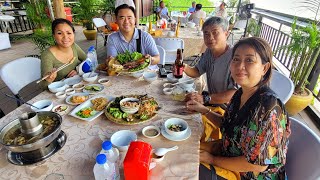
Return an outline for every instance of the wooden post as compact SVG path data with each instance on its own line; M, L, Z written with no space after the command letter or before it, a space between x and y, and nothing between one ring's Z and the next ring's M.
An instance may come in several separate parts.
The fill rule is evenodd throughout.
M136 27L139 27L140 11L141 4L141 0L135 0L135 4L136 8L135 10L136 16Z
M66 15L64 9L64 5L63 0L53 0L53 4L54 14L56 18L66 18Z

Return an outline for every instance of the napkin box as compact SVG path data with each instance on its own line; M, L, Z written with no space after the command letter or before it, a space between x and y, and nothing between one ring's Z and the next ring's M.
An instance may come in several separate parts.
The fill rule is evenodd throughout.
M149 180L150 174L149 165L150 167L152 152L152 148L150 144L144 142L138 141L133 141L135 142L131 142L128 150L123 163L124 172L124 176L126 180L138 180L136 179L143 180Z

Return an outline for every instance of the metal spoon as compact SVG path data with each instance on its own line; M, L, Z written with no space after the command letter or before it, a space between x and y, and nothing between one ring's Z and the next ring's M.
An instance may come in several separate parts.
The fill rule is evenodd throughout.
M24 100L18 98L7 94L4 94L8 97L14 99L24 104L26 104L40 110L41 109L43 109L38 107L37 107L29 103L24 101Z
M179 149L178 148L178 146L175 146L171 148L161 148L155 149L154 154L156 154L158 156L164 156L167 152L175 150Z

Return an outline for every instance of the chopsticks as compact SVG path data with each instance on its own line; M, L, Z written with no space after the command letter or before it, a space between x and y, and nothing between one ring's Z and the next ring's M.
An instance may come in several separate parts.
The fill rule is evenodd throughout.
M164 112L160 111L162 112L158 111L154 111L154 113L158 113L157 114L166 116L175 117L183 119L192 119L192 116L188 115L189 116L184 115L180 115L172 113Z
M53 72L51 73L55 73L63 69L73 63L73 60L76 58L72 58L69 62L64 64L57 69ZM45 76L36 82L37 83L39 83L49 77L51 74L49 74Z

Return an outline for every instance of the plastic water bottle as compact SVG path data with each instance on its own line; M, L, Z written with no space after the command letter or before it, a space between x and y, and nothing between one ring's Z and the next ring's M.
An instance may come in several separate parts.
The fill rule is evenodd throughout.
M98 63L96 51L94 47L95 46L90 46L88 50L87 56L88 57L86 58L91 60L91 71L95 71L98 65Z
M95 180L113 180L112 174L111 173L110 174L111 170L108 164L107 163L107 158L105 154L99 154L96 158L96 163L93 169L94 173Z
M107 158L109 163L108 163L113 170L114 172L114 179L116 180L120 179L119 167L118 163L119 165L118 159L119 161L119 154L118 150L112 147L112 143L109 141L104 141L102 144L102 149L100 153L101 154L105 154Z

